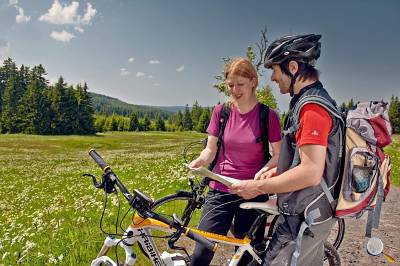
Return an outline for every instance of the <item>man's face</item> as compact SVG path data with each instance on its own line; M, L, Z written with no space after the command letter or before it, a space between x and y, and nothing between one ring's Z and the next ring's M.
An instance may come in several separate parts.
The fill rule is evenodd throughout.
M272 68L273 72L271 76L271 81L272 81L278 84L280 91L283 94L289 93L290 89L290 86L291 78L287 75L283 73L279 65L273 65Z

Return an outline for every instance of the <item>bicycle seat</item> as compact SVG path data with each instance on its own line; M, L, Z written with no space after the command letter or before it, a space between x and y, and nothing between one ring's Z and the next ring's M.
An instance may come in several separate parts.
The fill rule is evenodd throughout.
M148 207L150 207L154 202L154 201L151 197L147 195L143 192L137 189L134 189L134 192L135 196L139 198L142 203Z
M265 202L248 202L240 204L240 208L245 209L255 209L260 210L266 213L274 215L278 215L280 214L277 207L276 202L277 201L269 201Z

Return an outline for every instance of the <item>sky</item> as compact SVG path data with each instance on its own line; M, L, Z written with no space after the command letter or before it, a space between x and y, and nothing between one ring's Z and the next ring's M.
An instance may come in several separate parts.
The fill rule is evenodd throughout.
M399 95L400 57L400 0L372 1L368 0L338 1L289 1L168 0L141 1L125 0L99 0L81 1L59 0L0 0L0 61L10 57L19 65L23 64L32 67L41 63L47 71L49 80L54 83L61 74L67 83L72 84L87 82L90 91L107 95L133 104L167 106L192 104L197 100L201 106L211 106L226 99L211 86L217 81L213 78L223 71L223 57L245 57L246 47L259 42L262 28L267 27L267 36L269 43L283 35L315 33L321 34L322 52L316 66L321 72L320 80L339 104L352 98L356 101L390 99L391 95ZM270 80L271 70L266 70L260 78L261 85L271 85L281 110L287 110L290 95L280 95L278 87Z

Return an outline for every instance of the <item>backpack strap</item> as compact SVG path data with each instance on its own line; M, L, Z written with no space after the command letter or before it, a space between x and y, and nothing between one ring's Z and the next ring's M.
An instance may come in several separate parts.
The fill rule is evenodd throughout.
M314 103L319 105L326 109L332 116L338 119L343 126L340 136L340 143L344 143L344 131L343 133L345 122L341 114L337 110L337 109L333 104L323 97L316 95L311 95L303 98L299 100L299 101L295 106L293 110L292 123L291 127L286 130L283 134L290 134L295 132L299 129L300 123L300 112L302 108L305 104ZM333 211L335 206L334 198L330 190L332 187L329 187L324 179L322 179L320 185L330 204ZM339 154L342 155L344 146L340 146ZM299 159L298 157L294 160ZM337 184L334 184L333 187L335 186ZM296 147L297 152L298 147Z
M264 166L272 157L269 150L269 113L270 111L268 106L264 104L260 103L259 118L259 124L260 132L261 136L255 140L257 143L261 141L262 141L264 157Z
M224 153L224 150L223 137L227 122L229 118L231 110L227 103L224 103L222 107L220 112L219 127L218 133L217 148L216 154L214 159L211 163L208 168L211 172L215 166L218 159L219 152L221 147L222 147Z

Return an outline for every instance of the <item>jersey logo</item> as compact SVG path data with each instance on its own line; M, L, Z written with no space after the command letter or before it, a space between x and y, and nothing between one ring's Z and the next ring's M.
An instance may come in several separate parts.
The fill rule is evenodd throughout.
M320 135L319 134L316 130L313 130L311 134L311 135L316 136Z

